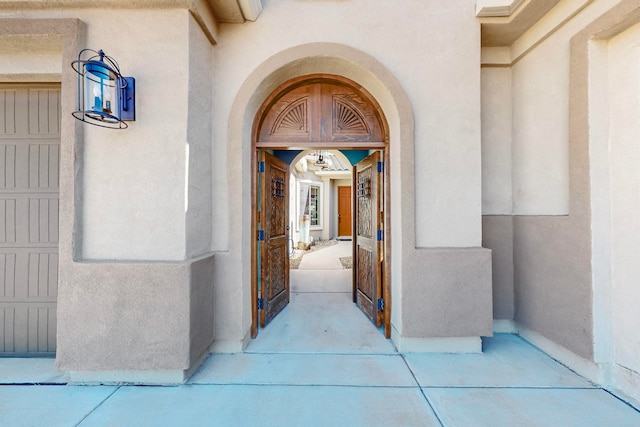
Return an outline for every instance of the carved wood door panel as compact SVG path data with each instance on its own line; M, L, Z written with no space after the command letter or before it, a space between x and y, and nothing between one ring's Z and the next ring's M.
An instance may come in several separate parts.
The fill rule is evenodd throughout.
M287 163L266 152L260 151L259 156L260 162L258 176L259 191L258 214L258 286L260 314L260 323L263 328L289 303L289 260L287 247L288 241L288 232L289 172Z
M262 147L293 146L338 147L361 143L365 146L383 145L386 138L385 131L381 125L381 112L372 99L366 98L362 92L341 82L328 79L308 82L302 86L295 86L271 100L264 107L263 118L258 125L256 145Z
M375 152L354 166L354 174L353 185L355 201L355 234L356 238L354 244L354 300L358 306L378 328L383 322L382 303L382 240L381 213L382 165L379 152Z

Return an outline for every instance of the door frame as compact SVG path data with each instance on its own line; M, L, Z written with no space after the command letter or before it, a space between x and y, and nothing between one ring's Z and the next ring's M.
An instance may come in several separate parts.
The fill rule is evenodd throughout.
M392 235L391 220L391 184L389 138L388 124L382 110L377 102L362 86L342 76L322 74L315 74L294 78L280 85L265 100L255 116L253 124L251 143L251 244L251 307L252 319L250 332L252 338L257 338L259 321L257 271L258 266L256 241L257 237L257 191L258 157L258 150L304 150L308 149L361 150L380 150L384 165L383 182L383 216L382 221L384 233L383 256L383 287L382 291L385 307L383 314L383 322L385 338L391 339L392 282L391 277L391 265L392 261L391 248ZM258 142L258 136L262 120L275 99L290 90L303 85L325 80L339 82L355 90L376 109L384 136L382 141L356 142L352 141L332 142ZM355 228L352 221L352 242L356 244ZM355 220L352 205L352 219Z

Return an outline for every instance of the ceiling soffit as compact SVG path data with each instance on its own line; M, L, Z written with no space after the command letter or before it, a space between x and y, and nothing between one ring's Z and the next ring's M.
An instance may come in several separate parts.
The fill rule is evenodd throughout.
M221 23L242 23L247 20L251 21L255 21L258 17L262 10L261 0L208 0L210 4L217 21Z
M486 0L479 3L476 12L481 24L482 47L503 46L509 46L520 37L539 20L555 6L561 1L559 0Z
M83 8L100 9L159 9L182 8L188 9L206 34L212 44L216 44L217 34L217 24L222 23L242 23L248 20L255 22L262 10L261 0L107 0L98 2L94 0L0 0L0 11L5 10L15 11L20 10L34 10Z

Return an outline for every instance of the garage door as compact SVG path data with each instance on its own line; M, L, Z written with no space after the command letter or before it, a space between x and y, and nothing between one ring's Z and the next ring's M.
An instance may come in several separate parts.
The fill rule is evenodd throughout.
M60 152L60 86L45 85L29 86L0 85L0 355L42 354L56 352L56 305L58 269L59 156Z

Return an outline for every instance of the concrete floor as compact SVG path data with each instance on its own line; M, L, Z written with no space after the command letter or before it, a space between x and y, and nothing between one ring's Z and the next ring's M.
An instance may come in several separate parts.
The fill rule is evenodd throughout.
M499 335L484 340L484 354L400 354L351 302L351 271L324 267L337 256L343 256L347 243L340 243L335 249L327 248L308 255L305 268L291 272L291 304L252 341L243 354L212 354L185 386L173 387L105 386L68 386L66 376L54 370L52 359L0 359L0 396L0 426L395 426L640 426L640 411L561 365L516 335ZM314 258L322 268L314 269Z

